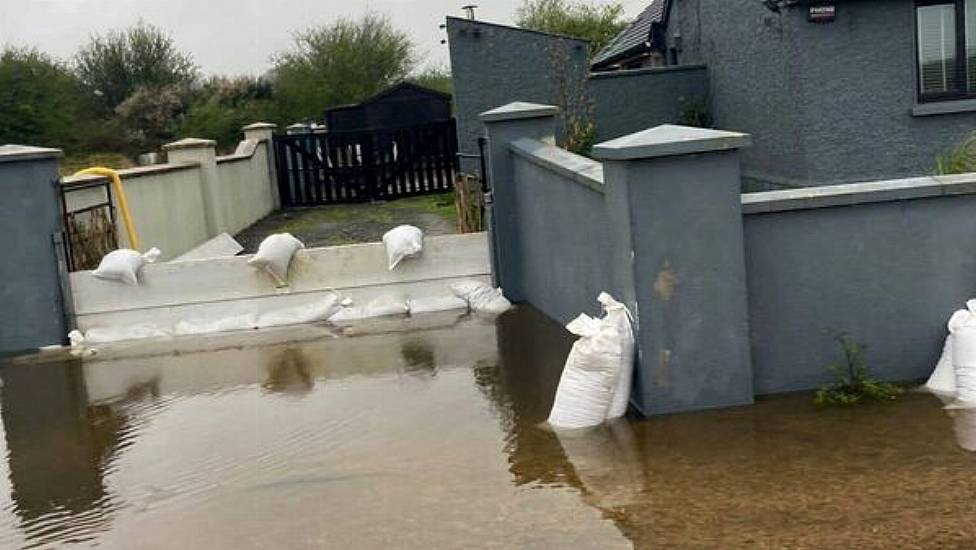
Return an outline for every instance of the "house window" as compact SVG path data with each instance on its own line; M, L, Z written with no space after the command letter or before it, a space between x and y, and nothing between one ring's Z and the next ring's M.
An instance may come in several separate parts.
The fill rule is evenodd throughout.
M976 97L976 0L916 0L916 24L918 91L919 101L937 101L963 98Z

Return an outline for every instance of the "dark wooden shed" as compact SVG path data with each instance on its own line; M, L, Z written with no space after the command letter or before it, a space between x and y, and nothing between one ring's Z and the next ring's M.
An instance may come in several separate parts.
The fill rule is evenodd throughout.
M407 82L402 82L383 91L362 103L333 108L326 111L326 122L328 131L333 132L372 130L382 128L393 128L447 121L451 116L451 95Z

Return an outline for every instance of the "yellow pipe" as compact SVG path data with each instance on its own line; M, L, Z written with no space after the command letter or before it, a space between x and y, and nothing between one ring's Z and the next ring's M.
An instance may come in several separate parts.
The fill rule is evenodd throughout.
M121 211L130 246L133 250L139 250L139 241L127 202L126 197L119 174L116 170L104 167L92 167L76 172L73 176L92 175L103 176L109 178L115 190L116 195L118 198L118 204Z

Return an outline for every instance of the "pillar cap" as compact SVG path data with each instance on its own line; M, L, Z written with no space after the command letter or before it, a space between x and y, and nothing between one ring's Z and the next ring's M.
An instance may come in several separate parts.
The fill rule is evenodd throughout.
M162 149L166 151L207 148L214 149L216 148L216 142L213 140L194 138L186 138L181 140L163 145Z
M8 144L0 146L0 163L7 162L33 160L49 158L57 158L63 155L60 149Z
M555 116L559 111L558 107L550 105L522 102L513 102L482 113L478 116L481 121L486 123L513 120Z
M655 127L594 145L592 152L593 157L602 160L631 160L692 154L735 149L750 146L751 136L745 133L734 132L668 124Z
M244 126L241 131L266 130L274 130L278 127L276 124L264 122L257 122Z

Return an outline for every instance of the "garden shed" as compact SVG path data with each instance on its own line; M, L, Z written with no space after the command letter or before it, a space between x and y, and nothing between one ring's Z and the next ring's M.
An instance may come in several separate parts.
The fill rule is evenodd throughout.
M446 121L451 118L451 95L407 82L402 82L387 89L361 103L333 108L326 111L326 122L328 131L333 132L356 131L384 128L393 128Z

